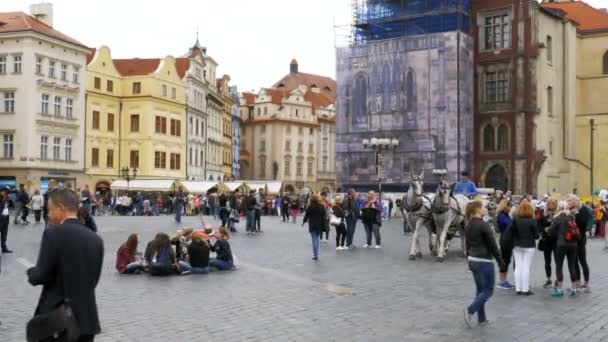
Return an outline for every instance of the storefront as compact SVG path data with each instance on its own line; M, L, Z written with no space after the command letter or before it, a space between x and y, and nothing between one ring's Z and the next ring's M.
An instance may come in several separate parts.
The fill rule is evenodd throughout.
M43 195L47 190L48 192L48 184L50 179L53 179L57 181L60 188L65 187L69 187L73 189L74 190L78 190L74 187L76 183L76 178L56 177L41 177L40 180L40 191Z
M0 176L0 189L4 189L8 188L11 192L17 190L17 186L16 177L12 176Z

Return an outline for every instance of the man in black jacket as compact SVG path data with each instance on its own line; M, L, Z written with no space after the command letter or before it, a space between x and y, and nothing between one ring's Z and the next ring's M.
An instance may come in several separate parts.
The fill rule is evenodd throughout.
M30 224L27 220L27 207L26 207L29 203L29 197L25 189L24 184L19 184L19 192L17 193L15 205L14 222L13 222L16 226L19 222L19 216L21 216L22 224Z
M359 215L359 210L356 204L357 194L354 189L350 189L346 198L343 203L343 208L345 212L346 220L347 231L346 236L346 242L347 248L354 248L353 241L356 225Z
M93 341L95 335L100 332L100 327L95 294L95 290L100 277L104 253L103 242L99 236L81 224L77 217L79 198L77 194L68 189L55 189L49 193L48 205L49 223L49 228L44 231L37 264L26 272L31 285L43 285L42 291L35 314L38 315L50 312L68 300L80 328L80 342Z

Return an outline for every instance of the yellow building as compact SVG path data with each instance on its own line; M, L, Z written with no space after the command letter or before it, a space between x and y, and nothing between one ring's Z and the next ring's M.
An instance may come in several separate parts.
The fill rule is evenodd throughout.
M576 75L570 75L576 78L576 89L571 91L571 96L565 95L565 100L572 101L572 110L575 114L574 118L576 127L575 132L572 136L573 143L572 149L576 159L577 169L577 178L575 186L579 194L585 196L591 195L592 191L599 188L608 188L608 145L603 143L608 137L608 80L608 15L605 10L597 9L583 2L558 1L542 3L543 7L560 11L565 14L567 18L576 24L576 42L565 41L566 44L573 44L572 54L568 58L576 61ZM557 40L561 45L561 36Z
M137 168L137 179L184 179L186 175L185 165L186 133L185 127L186 117L185 85L177 73L174 58L170 56L160 59L112 59L109 47L103 46L91 54L88 59L86 85L87 98L86 113L87 118L85 167L88 185L97 190L107 188L113 179L120 178L120 170L126 167Z
M232 178L232 107L234 102L229 91L229 84L230 78L228 75L224 75L221 79L217 79L217 88L218 94L222 101L222 105L223 105L221 114L222 132L221 155L221 167L224 181Z

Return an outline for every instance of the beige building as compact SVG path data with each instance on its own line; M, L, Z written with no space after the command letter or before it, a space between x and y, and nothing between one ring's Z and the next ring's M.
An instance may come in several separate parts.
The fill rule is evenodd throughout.
M290 73L280 80L271 88L263 88L257 94L249 93L242 93L240 98L242 123L241 128L241 178L257 180L283 180L283 190L291 192L322 191L335 191L335 81L330 78L298 72L298 63L294 60L290 63Z
M232 177L232 111L233 101L230 92L229 85L230 77L224 74L222 78L217 80L217 90L222 100L221 123L222 138L221 149L221 167L223 175L223 180L230 180Z

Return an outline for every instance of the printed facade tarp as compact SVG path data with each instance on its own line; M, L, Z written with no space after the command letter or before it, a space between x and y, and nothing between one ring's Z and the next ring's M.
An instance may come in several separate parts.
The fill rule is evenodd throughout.
M163 179L147 180L139 179L128 181L121 179L113 181L110 187L113 190L120 190L143 191L173 191L176 180L172 179Z

